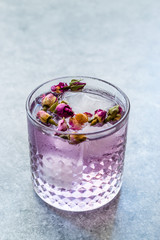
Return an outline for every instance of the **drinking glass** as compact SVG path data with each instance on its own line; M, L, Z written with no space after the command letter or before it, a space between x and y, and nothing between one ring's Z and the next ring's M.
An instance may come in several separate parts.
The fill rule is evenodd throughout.
M118 193L121 187L123 174L124 162L127 134L127 129L130 107L129 99L124 92L117 87L107 81L91 77L77 76L70 76L53 79L42 84L32 91L28 97L26 103L26 108L28 124L28 129L30 156L30 160L33 188L40 198L52 206L63 210L72 211L86 211L98 208L110 202ZM109 103L110 101L120 105L124 113L120 120L113 124L106 125L106 127L92 128L92 131L87 130L83 133L86 137L86 141L76 144L71 144L68 140L61 138L55 134L57 130L40 123L36 118L35 110L39 103L39 96L50 91L50 87L61 82L69 83L73 79L82 79L86 84L84 90L73 94L74 98L72 103L72 95L69 96L70 102L76 107L83 108L87 107L89 103L85 101L85 95L90 94L92 100L91 107L95 106L100 103L99 98ZM78 136L82 133L70 133ZM64 132L62 134L68 134Z

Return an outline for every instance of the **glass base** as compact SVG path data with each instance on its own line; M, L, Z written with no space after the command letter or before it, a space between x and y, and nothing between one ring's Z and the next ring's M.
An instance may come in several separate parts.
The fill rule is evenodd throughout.
M56 187L50 186L46 183L45 185L41 180L39 181L36 180L36 185L34 181L34 189L38 196L44 201L50 205L56 208L67 211L80 212L93 210L102 207L102 206L107 204L114 199L120 190L122 183L118 186L111 185L107 191L107 184L105 184L105 186L103 190L102 191L102 186L98 188L97 186L94 192L93 188L91 189L86 189L85 191L84 187L79 188L81 189L71 190L61 189Z

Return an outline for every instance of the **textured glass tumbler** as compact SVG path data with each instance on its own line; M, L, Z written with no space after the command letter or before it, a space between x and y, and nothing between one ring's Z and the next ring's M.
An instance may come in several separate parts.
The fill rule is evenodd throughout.
M28 129L32 180L34 189L41 199L53 206L60 209L70 211L86 211L98 208L110 202L118 193L122 184L122 180L127 133L127 129L130 106L128 98L121 90L110 83L106 81L89 77L75 76L64 77L51 80L39 86L31 92L27 99L26 106L28 125ZM98 127L98 130L85 132L86 137L86 141L76 144L71 144L66 140L55 135L55 130L40 123L36 118L34 111L37 104L36 99L41 95L50 91L50 87L61 82L69 83L72 79L81 79L86 83L85 90L78 94L92 94L92 99L100 97L118 104L122 107L124 113L121 119L116 123L105 128ZM79 98L79 105L81 104L83 96ZM72 100L72 95L70 99Z

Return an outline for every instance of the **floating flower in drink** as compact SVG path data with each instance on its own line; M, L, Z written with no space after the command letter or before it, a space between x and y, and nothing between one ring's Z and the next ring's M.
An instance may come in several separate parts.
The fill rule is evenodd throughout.
M75 116L70 118L69 121L70 126L71 124L71 129L75 130L79 130L82 129L83 124L87 122L88 122L88 117L86 113L77 113L79 114L75 114Z
M69 85L68 87L67 83L60 82L58 85L54 85L51 87L51 91L59 94L64 93L65 90L66 92L69 88Z
M88 118L89 121L93 115L94 114L92 114L88 112L84 112L83 114L85 114Z
M71 107L68 105L64 103L60 103L60 105L59 103L55 109L55 113L60 117L66 117L64 118L72 117L74 114L74 112L73 112Z
M59 119L58 126L57 130L60 131L65 131L69 128L68 127L67 123L64 117L60 120Z
M71 91L75 91L82 90L86 84L87 83L82 83L81 80L72 79L69 85L70 85L70 87Z
M42 104L43 110L46 110L50 107L56 102L57 102L57 97L55 96L51 93L48 94L42 98Z
M106 115L106 111L101 109L99 109L95 111L95 113L94 118L90 121L89 121L91 126L96 125L98 123L104 123L104 122Z
M121 118L122 112L122 108L118 105L111 107L108 111L101 109L97 109L94 113L94 117L90 112L78 113L74 113L72 109L68 104L62 97L62 93L66 91L78 91L83 89L86 83L81 82L81 80L72 79L69 84L61 82L57 85L53 85L51 88L52 93L48 93L47 95L43 95L41 104L43 109L37 113L37 117L42 123L47 124L52 124L59 127L56 127L58 131L76 130L76 134L55 134L58 136L65 139L69 140L70 143L79 143L86 140L86 136L82 134L77 134L79 130L81 130L89 123L91 127L97 124L99 127L108 122L117 121ZM59 118L54 122L53 118L57 118ZM62 118L58 121L58 125L56 122L60 118ZM60 95L55 96L54 93ZM66 121L67 117L70 119Z
M58 85L54 85L51 87L51 91L58 94L61 94L70 89L72 91L78 91L83 89L86 84L87 83L82 83L81 80L72 79L70 83L69 82L69 87L67 83L60 82Z
M42 110L37 113L37 118L43 123L48 124L49 123L54 125L57 126L57 123L53 120L51 115L46 112Z
M105 122L113 121L117 121L121 118L122 112L122 108L118 105L115 106L109 109L107 115L108 113L108 116L105 120Z

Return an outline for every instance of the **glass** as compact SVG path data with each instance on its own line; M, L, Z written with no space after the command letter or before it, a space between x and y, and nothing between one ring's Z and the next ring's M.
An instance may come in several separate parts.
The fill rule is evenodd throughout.
M44 201L53 206L60 209L70 211L85 211L95 209L110 202L118 193L122 184L122 180L127 133L127 129L130 106L128 98L121 90L110 83L106 81L89 77L75 76L64 77L51 80L39 86L31 92L27 99L26 106L28 124L28 128L31 168L33 186L35 191ZM84 90L77 94L90 94L97 99L92 105L99 104L98 98L102 98L107 101L109 100L121 106L124 112L124 114L120 120L114 124L104 128L92 128L92 131L84 132L87 140L78 144L71 144L66 140L55 135L55 130L37 121L34 111L37 104L37 100L39 96L50 91L51 85L56 85L60 82L70 83L71 79L82 79L86 84ZM83 101L83 95L74 95L80 100L74 107L85 108L85 104L81 105ZM72 103L72 94L69 99Z

